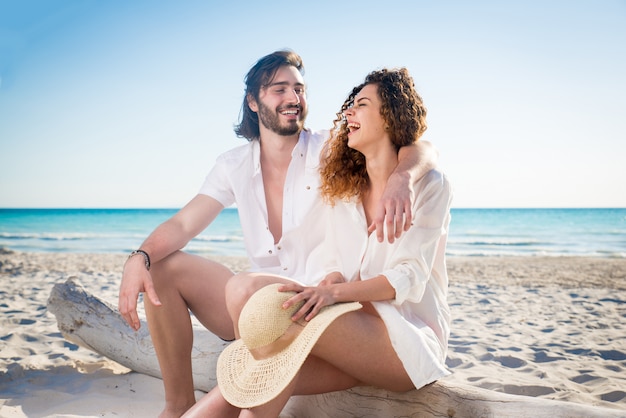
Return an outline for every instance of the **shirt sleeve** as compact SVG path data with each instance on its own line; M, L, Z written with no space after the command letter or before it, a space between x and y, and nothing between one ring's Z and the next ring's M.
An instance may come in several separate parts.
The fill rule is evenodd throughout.
M232 169L232 164L228 164L227 159L222 155L217 159L215 164L206 177L204 182L199 191L199 194L207 195L215 199L225 207L232 205L235 201L235 197L231 183L232 176L230 172Z
M396 296L392 303L398 305L408 301L416 303L421 301L428 281L431 276L433 264L438 255L444 260L448 228L450 219L450 207L452 195L451 187L445 176L437 171L431 171L419 184L416 194L413 217L413 226L398 239L396 248L386 264L389 268L380 273L385 276L396 292Z

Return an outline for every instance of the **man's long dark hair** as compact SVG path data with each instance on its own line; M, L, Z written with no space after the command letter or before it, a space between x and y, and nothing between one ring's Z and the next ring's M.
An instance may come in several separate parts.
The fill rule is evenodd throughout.
M261 88L269 85L280 67L285 66L293 66L304 76L304 68L302 60L300 56L294 52L289 50L280 50L259 59L255 65L250 69L245 78L246 88L240 114L240 123L235 126L234 130L237 136L245 138L249 141L255 140L260 138L259 120L257 114L251 110L248 104L248 99L251 98L258 102Z

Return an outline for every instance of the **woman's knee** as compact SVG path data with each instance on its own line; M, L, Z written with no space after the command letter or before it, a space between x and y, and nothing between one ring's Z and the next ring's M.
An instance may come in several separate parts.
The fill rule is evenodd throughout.
M242 307L249 298L259 287L258 281L249 273L246 272L237 274L230 278L226 284L225 291L226 302L228 306L240 306Z
M228 280L225 287L225 296L227 307L232 320L236 322L240 313L248 299L259 289L272 283L288 281L282 277L260 273L244 272L235 275Z

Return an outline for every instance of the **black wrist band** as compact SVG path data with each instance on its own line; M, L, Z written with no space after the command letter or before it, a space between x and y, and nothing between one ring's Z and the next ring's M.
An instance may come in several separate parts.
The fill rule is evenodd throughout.
M149 272L151 264L149 255L146 251L142 250L138 249L140 250L136 250L132 251L128 257L129 258L133 257L135 255L140 254L143 256L146 268Z

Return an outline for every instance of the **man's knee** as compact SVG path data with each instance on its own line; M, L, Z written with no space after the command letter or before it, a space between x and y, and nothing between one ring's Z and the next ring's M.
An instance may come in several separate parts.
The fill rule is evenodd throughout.
M181 264L180 260L183 254L181 251L177 251L162 259L152 265L150 271L153 282L156 289L163 289L172 286L178 282L174 278L181 269Z

